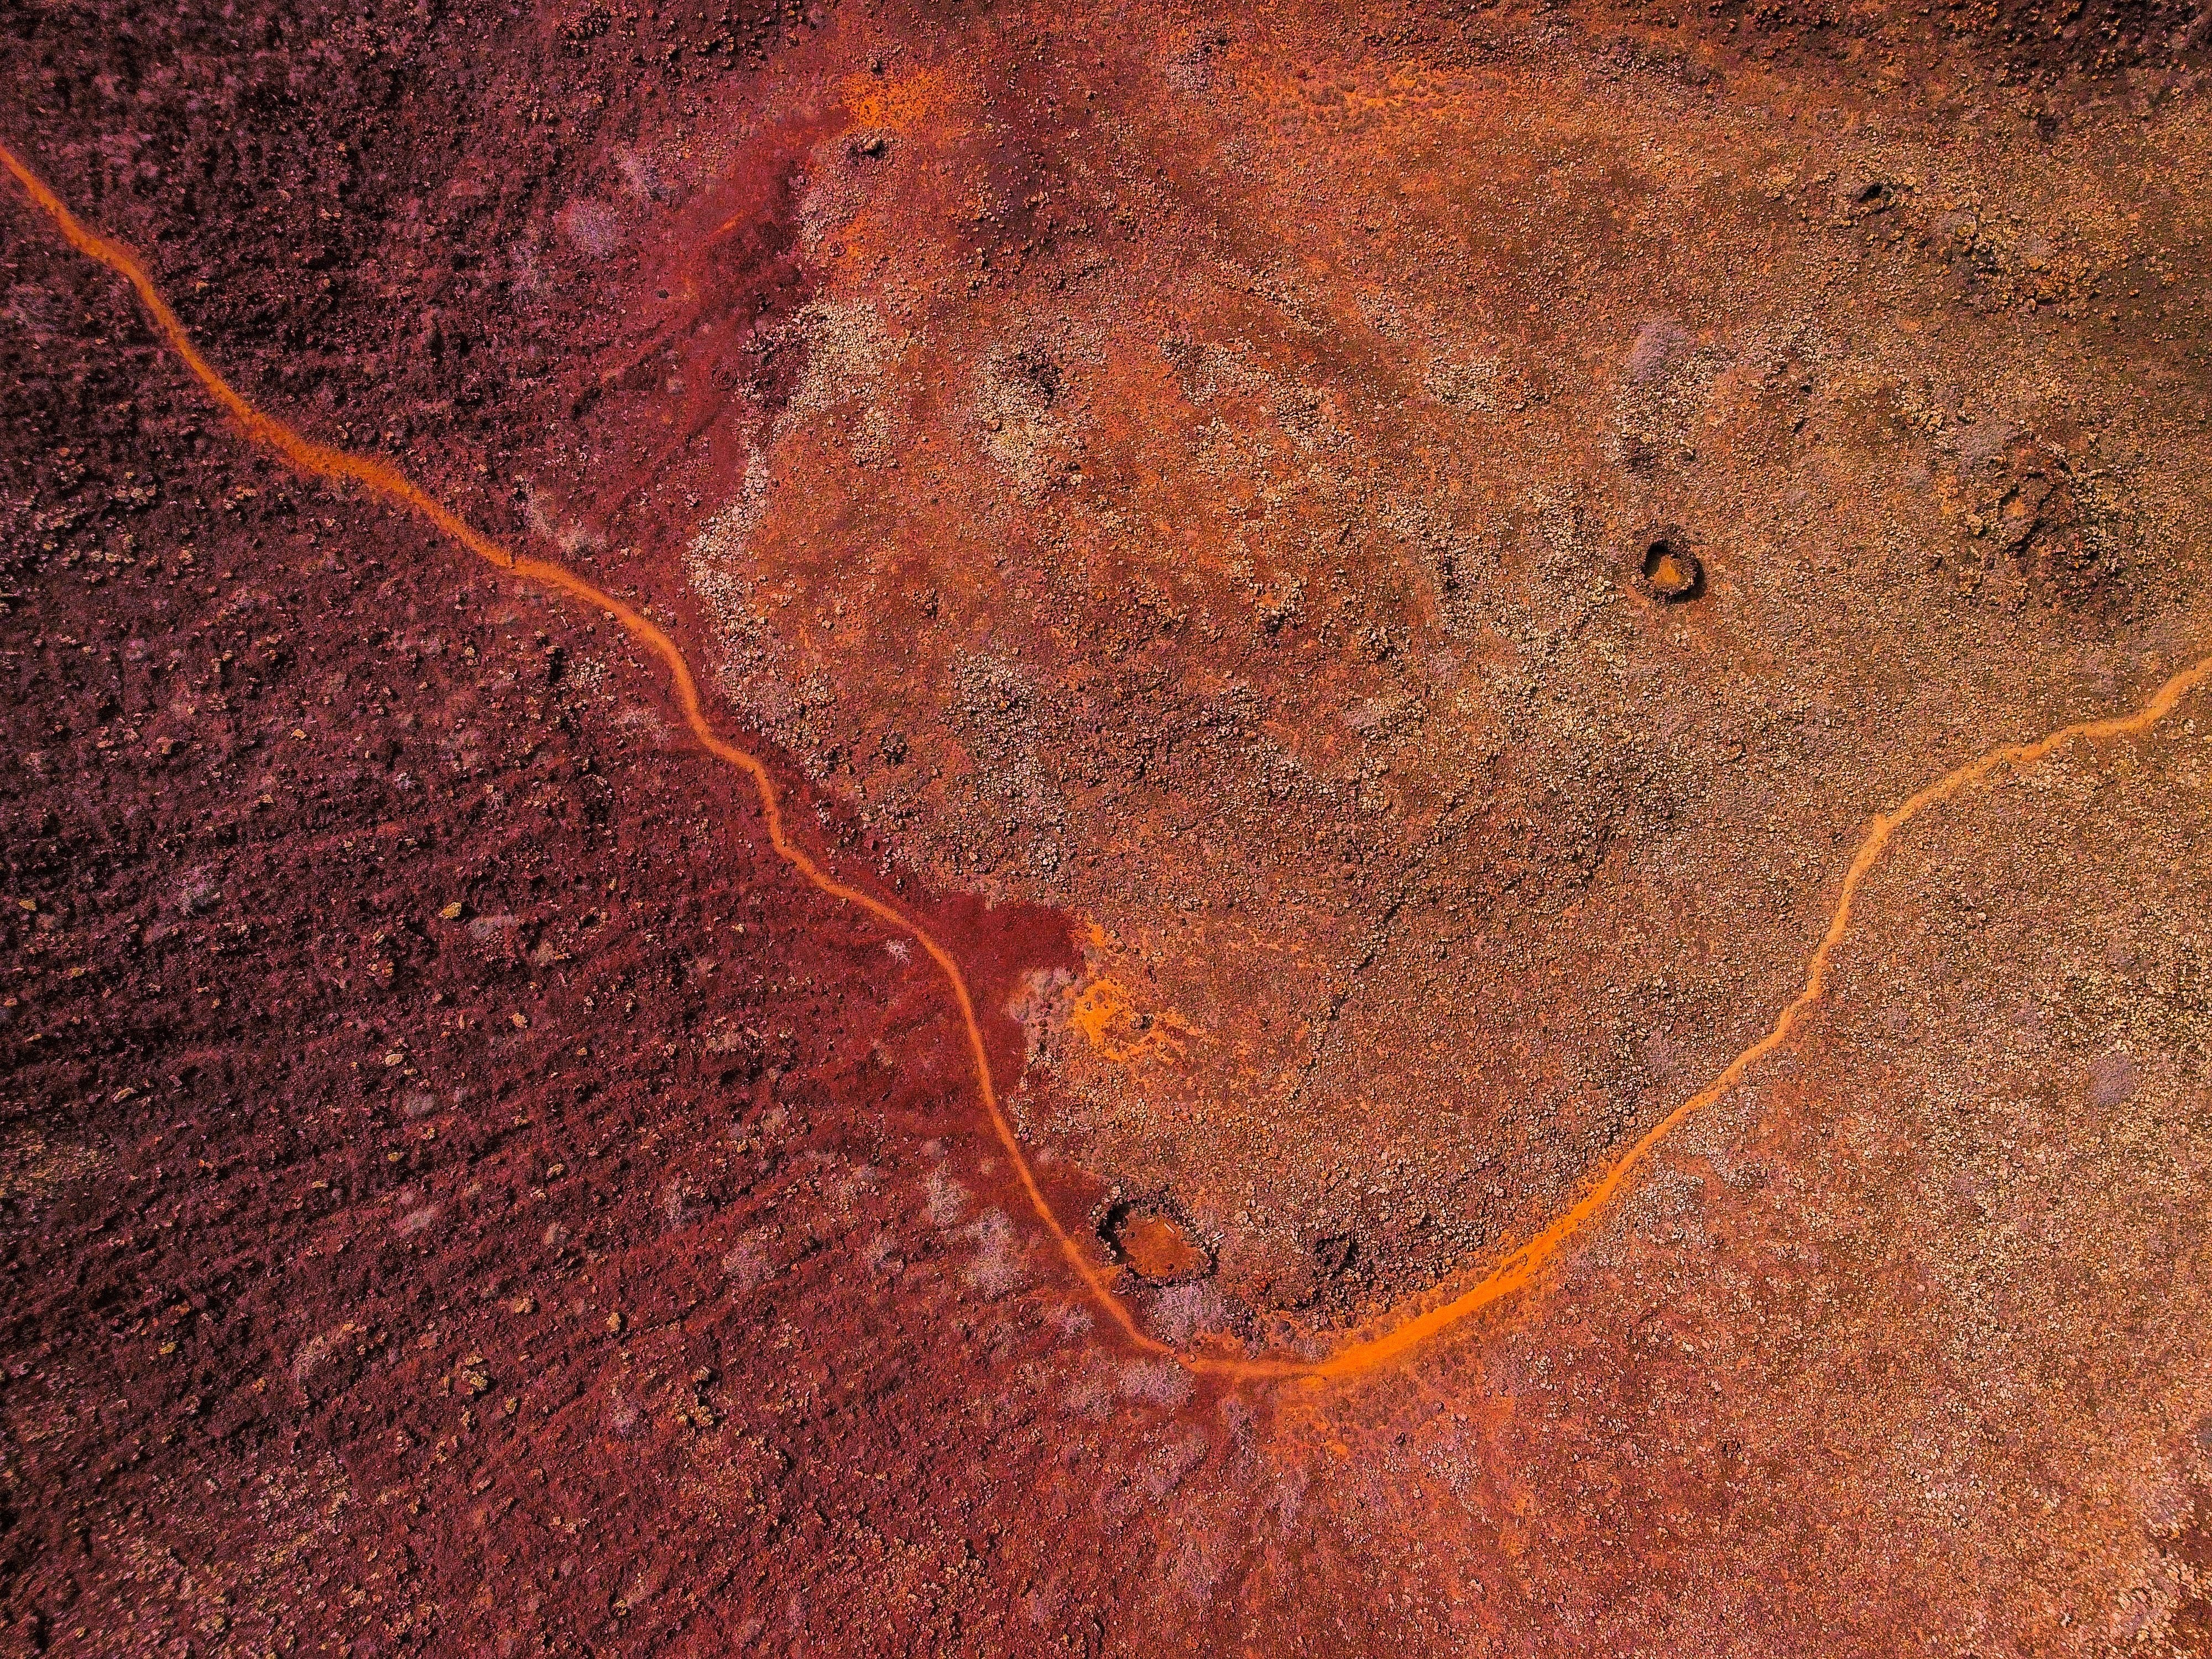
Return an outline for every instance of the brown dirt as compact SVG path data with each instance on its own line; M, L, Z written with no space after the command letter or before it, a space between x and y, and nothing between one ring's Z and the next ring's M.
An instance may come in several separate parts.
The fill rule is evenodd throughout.
M476 525L568 563L670 627L790 791L810 847L920 918L958 955L1057 1212L1103 1218L1146 1330L1173 1346L1322 1345L1488 1271L1768 1026L1797 988L1866 818L1991 744L2130 708L2212 641L2206 20L2191 7L1569 9L1064 15L1024 9L24 7L3 17L6 143L146 260L208 355L253 398L321 441L388 455ZM7 977L0 1015L0 1606L11 1651L2203 1652L2212 1426L2202 1213L2212 1160L2211 830L2203 699L2149 732L2067 752L1914 822L1873 875L1807 1029L1660 1148L1533 1289L1356 1382L1231 1387L1116 1340L1041 1237L976 1103L942 984L884 928L825 901L765 848L749 787L696 751L618 630L462 563L419 526L271 465L212 411L120 290L8 194L1 337Z

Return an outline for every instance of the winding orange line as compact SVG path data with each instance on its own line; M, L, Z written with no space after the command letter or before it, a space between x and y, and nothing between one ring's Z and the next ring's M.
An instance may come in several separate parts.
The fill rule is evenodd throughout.
M250 440L310 477L349 483L419 516L453 543L506 573L607 613L658 659L667 671L686 727L707 752L748 774L755 786L774 850L818 890L861 909L920 945L943 973L963 1024L978 1088L993 1128L1016 1171L1033 1208L1093 1297L1134 1345L1158 1354L1171 1351L1142 1331L1099 1268L1060 1220L1047 1200L1000 1103L969 986L953 956L927 929L891 904L827 873L787 832L778 787L761 759L719 736L705 716L698 687L687 661L670 635L643 614L560 564L513 551L475 529L385 461L319 444L248 402L204 359L132 250L91 229L8 148L0 144L0 161L74 248L121 276L131 286L158 332L191 374Z
M2001 745L1942 775L1871 822L1850 863L1826 931L1809 960L1804 986L1764 1036L1738 1054L1711 1083L1662 1117L1565 1212L1468 1288L1367 1338L1346 1341L1319 1359L1182 1353L1145 1333L1097 1262L1053 1211L1000 1101L970 988L955 957L925 927L889 902L832 877L787 834L778 787L762 760L718 735L708 720L690 666L670 635L645 616L560 564L515 552L476 530L384 461L318 444L246 400L204 358L137 257L126 246L89 229L14 153L0 144L0 161L73 247L127 280L165 342L250 440L310 477L352 483L420 517L455 544L501 570L607 613L665 667L688 730L708 754L747 773L755 786L774 850L818 890L860 909L921 945L944 976L961 1018L979 1091L992 1127L1036 1214L1094 1301L1133 1346L1202 1373L1234 1380L1345 1378L1378 1368L1493 1304L1528 1289L1542 1267L1607 1203L1672 1130L1730 1091L1753 1066L1781 1046L1826 989L1830 958L1848 932L1853 902L1895 833L1915 817L2004 768L2032 766L2075 738L2094 740L2142 733L2212 678L2212 654L2173 674L2134 713L2063 726L2033 742Z
M1853 902L1895 833L1911 820L2003 768L2033 766L2075 738L2100 739L2142 733L2166 717L2191 692L2212 678L2212 654L2168 678L2148 702L2129 714L2066 725L2033 742L2001 745L1960 766L1917 791L1891 812L1875 816L1850 866L1827 927L1808 963L1805 984L1765 1036L1736 1056L1711 1083L1661 1118L1596 1180L1575 1204L1463 1292L1368 1340L1350 1343L1304 1369L1304 1375L1340 1377L1383 1364L1446 1328L1528 1286L1539 1268L1601 1209L1667 1135L1686 1118L1718 1100L1738 1083L1751 1066L1781 1046L1826 989L1830 959L1848 931Z

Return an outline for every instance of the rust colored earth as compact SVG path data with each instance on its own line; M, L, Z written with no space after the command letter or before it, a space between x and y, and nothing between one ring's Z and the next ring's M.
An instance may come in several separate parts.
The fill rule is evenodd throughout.
M1376 1370L1493 1304L1529 1291L1541 1270L1615 1195L1674 1129L1732 1090L1753 1066L1784 1045L1826 988L1831 959L1849 931L1853 902L1898 830L1923 813L2008 769L2030 768L2076 739L2094 742L2144 733L2165 720L2212 676L2212 654L2173 672L2133 712L2064 725L2031 742L2000 744L1940 776L1869 822L1845 871L1826 928L1807 963L1802 988L1762 1037L1735 1056L1712 1080L1671 1109L1592 1180L1572 1206L1474 1282L1386 1319L1377 1332L1340 1339L1328 1352L1312 1358L1178 1351L1147 1334L1090 1253L1049 1203L1000 1101L970 986L957 960L928 928L890 902L836 878L789 836L776 783L762 759L718 734L707 714L696 678L676 641L659 624L556 561L517 553L478 532L386 461L315 443L246 399L201 355L142 262L124 245L87 227L13 150L0 145L0 162L73 247L126 280L162 339L246 436L307 477L356 487L418 516L460 548L523 582L604 612L662 665L684 726L702 750L751 779L774 851L815 888L919 944L941 974L965 1034L976 1095L1039 1222L1095 1305L1136 1349L1171 1358L1191 1371L1234 1381L1343 1379ZM1164 1279L1187 1272L1200 1255L1164 1218L1146 1216L1122 1230L1121 1245L1140 1273ZM1655 547L1644 573L1662 596L1686 592L1697 578L1671 549Z
M1170 1218L1146 1212L1125 1217L1114 1233L1114 1243L1131 1267L1147 1279L1164 1283L1193 1277L1203 1272L1208 1263L1206 1255Z
M1042 0L32 0L0 18L0 1655L1155 1657L2212 1659L2212 187L2208 0L1273 0L1245 8Z

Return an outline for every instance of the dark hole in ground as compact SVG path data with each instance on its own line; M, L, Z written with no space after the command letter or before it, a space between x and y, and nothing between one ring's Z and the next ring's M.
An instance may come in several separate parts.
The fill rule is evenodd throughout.
M1062 372L1060 365L1049 356L1039 351L1026 350L1017 355L1016 366L1020 373L1036 389L1048 405L1056 399L1061 384Z
M1665 602L1679 602L1697 597L1703 590L1703 566L1696 556L1668 538L1662 537L1649 543L1641 562L1641 574L1653 594Z

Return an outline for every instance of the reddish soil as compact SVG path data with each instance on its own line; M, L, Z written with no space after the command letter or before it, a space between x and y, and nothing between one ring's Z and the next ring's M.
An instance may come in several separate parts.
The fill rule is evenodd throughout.
M146 266L219 373L313 441L384 457L471 525L653 617L699 671L714 727L769 767L801 854L921 930L839 903L770 846L752 781L698 748L658 667L610 617L473 560L420 518L283 465L217 410L119 283L11 185L0 192L5 984L0 984L0 1641L37 1652L2212 1652L2212 1294L2198 1219L2212 1188L2212 817L2205 696L2158 686L2212 649L2210 88L2200 8L1581 8L1058 15L1048 9L22 7L0 18L1 140ZM1972 780L1884 839L1868 822L1983 752L2139 708L2158 714ZM956 961L1041 1199L991 1123L933 941ZM1342 1376L1268 1379L1191 1363L1353 1354ZM1053 1224L1079 1234L1111 1302L1069 1270Z
M1170 1283L1203 1277L1211 1265L1206 1254L1173 1218L1157 1213L1124 1213L1113 1223L1106 1234L1117 1255L1146 1279L1155 1283Z

